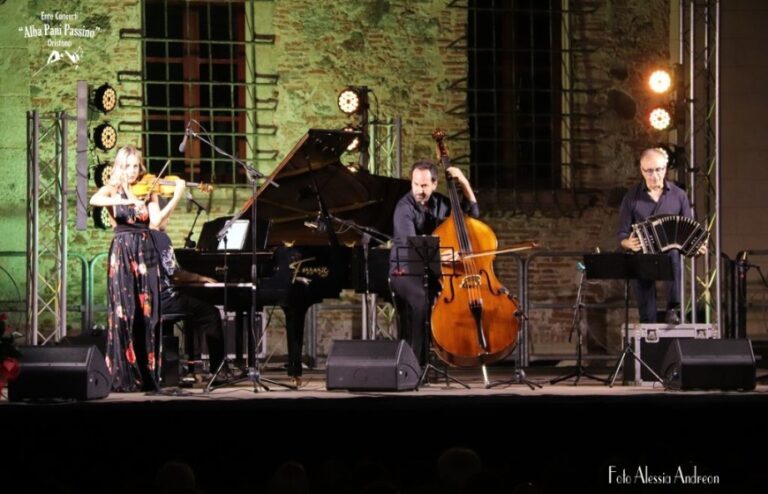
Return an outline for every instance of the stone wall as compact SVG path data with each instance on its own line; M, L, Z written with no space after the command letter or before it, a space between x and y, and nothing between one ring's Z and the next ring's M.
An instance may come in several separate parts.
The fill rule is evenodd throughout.
M278 150L277 163L308 128L342 128L348 120L336 107L337 93L347 85L366 85L374 92L372 116L403 118L403 154L406 167L413 160L434 155L430 133L439 126L450 135L467 129L466 118L447 112L465 103L465 94L448 88L467 73L467 59L463 50L449 49L449 44L463 36L467 20L465 9L448 7L443 0L399 1L376 0L315 3L309 0L285 0L259 8L258 31L276 35L275 45L261 48L258 69L278 74L276 86L260 89L279 99L275 111L259 114L259 123L277 125L277 135L263 139L263 145ZM507 211L484 202L483 219L495 229L501 245L536 239L549 251L613 250L619 190L637 180L635 158L642 148L660 139L649 133L643 121L645 68L668 59L668 1L632 2L607 0L582 3L595 10L580 17L577 42L591 49L577 61L578 78L596 89L578 101L583 110L597 116L580 128L595 144L580 150L580 159L589 164L578 171L574 184L592 195L589 204L562 216L543 211ZM82 51L80 66L63 63L38 71L51 49L44 38L25 39L17 28L40 23L40 12L53 9L51 2L11 0L1 5L0 50L4 70L0 76L0 94L4 99L0 129L0 182L0 250L24 250L25 151L24 112L29 109L74 111L75 82L81 78L97 85L108 80L120 94L140 95L139 84L117 82L117 72L141 69L140 44L134 40L120 40L120 28L140 28L140 2L69 1L66 12L78 14L77 24L100 29L95 39L76 40ZM532 351L543 354L572 352L574 346L567 340L577 283L575 257L553 258L540 255L531 265L531 300L537 303L563 303L564 309L530 311ZM337 312L323 310L318 325L323 355L331 337L359 336L359 310L347 308ZM112 234L91 228L85 232L70 231L70 250L89 259L106 250ZM204 220L232 213L245 199L248 191L223 189L215 192L209 212L199 219L196 232ZM615 348L619 310L601 310L591 314L598 340ZM633 119L623 119L608 105L608 90L618 88L636 99L639 111ZM519 274L514 256L497 259L496 274L512 291L517 293ZM621 287L609 283L588 286L588 302L620 302ZM195 215L181 206L171 228L172 239L180 245ZM122 121L137 121L141 117L134 111L121 107L108 117L116 127ZM450 141L452 155L468 154L467 141ZM285 350L280 332L271 338L276 354ZM24 266L17 262L9 270L23 283ZM138 140L138 134L121 133L119 145ZM104 303L103 282L96 283L96 303ZM344 303L356 304L358 299L348 294ZM280 331L280 318L276 315L272 323ZM80 280L69 280L74 292ZM0 282L3 295L10 290Z

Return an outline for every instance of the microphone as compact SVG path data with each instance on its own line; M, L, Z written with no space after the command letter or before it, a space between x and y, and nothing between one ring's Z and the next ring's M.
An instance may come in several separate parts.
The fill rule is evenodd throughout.
M207 208L197 201L191 194L188 189L187 189L185 197L187 201L187 205L189 206L189 204L194 204L200 210L204 212L207 212ZM188 207L187 212L188 212L192 209Z
M579 272L584 272L586 269L585 264L582 262L577 262L576 267Z
M181 143L180 144L178 149L180 153L184 153L186 148L190 132L191 121L189 121L186 126L183 139Z
M314 221L305 221L304 224L306 227L317 230L319 232L324 232L326 229L326 223L322 219L319 214Z

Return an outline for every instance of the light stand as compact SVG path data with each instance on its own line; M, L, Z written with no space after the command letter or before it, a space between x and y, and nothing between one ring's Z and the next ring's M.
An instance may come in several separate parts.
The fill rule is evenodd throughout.
M582 348L583 344L582 325L582 311L584 307L583 298L583 288L586 271L585 264L578 262L577 267L580 273L580 277L576 300L574 307L574 311L571 330L569 336L569 343L572 339L573 333L577 332L577 352L576 369L570 373L560 377L551 380L550 385L576 377L572 385L577 385L581 377L583 377L601 382L606 385L607 380L593 375L586 372L583 366L583 357Z
M247 379L253 383L253 391L257 393L260 388L269 391L268 383L292 389L298 389L294 386L278 382L261 377L256 348L256 343L261 340L262 324L261 315L258 309L258 281L257 250L258 246L257 217L257 207L258 179L265 179L267 184L279 187L276 183L251 166L221 149L210 141L188 128L189 135L209 145L218 153L231 159L241 165L249 178L251 185L251 262L251 306L249 324L248 367L247 376L226 383L230 385ZM242 209L227 222L217 235L219 241L225 238L229 229L244 213L246 209ZM225 359L221 363L207 385L204 391L208 392L212 389L214 381L224 367ZM225 295L227 289L225 284Z

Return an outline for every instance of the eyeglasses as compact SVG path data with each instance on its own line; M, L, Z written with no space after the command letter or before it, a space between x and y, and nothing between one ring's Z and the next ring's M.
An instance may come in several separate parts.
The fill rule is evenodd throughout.
M656 167L658 168L642 169L641 168L642 173L647 175L651 175L655 173L661 173L666 171L666 167Z

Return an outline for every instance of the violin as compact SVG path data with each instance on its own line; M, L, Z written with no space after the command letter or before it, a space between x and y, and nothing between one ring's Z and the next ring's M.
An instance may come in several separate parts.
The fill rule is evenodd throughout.
M164 178L160 179L155 175L151 174L146 174L130 187L133 194L138 197L146 196L150 194L158 194L164 197L170 197L174 194L176 182L182 178L171 175ZM202 183L186 182L187 187L197 188L202 192L209 193L213 189L212 185Z

